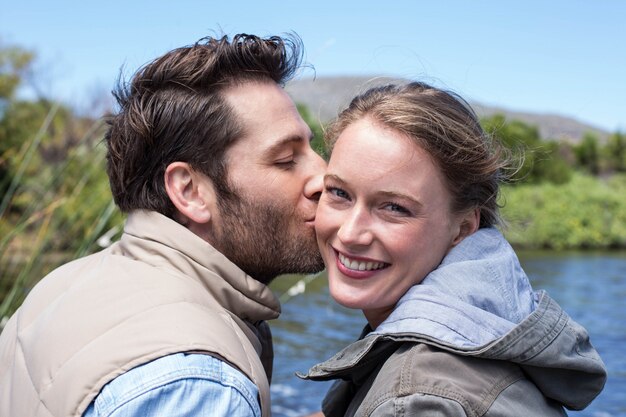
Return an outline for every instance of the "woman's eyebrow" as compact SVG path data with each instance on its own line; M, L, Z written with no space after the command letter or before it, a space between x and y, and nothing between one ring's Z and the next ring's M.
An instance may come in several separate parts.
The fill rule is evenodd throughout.
M402 193L393 191L378 191L377 194L384 197L394 199L400 199L407 200L421 207L423 204L419 202L416 198L407 194Z
M344 182L341 178L334 174L325 174L324 177L324 181L329 180L331 180L337 183L341 184L345 184L345 180Z

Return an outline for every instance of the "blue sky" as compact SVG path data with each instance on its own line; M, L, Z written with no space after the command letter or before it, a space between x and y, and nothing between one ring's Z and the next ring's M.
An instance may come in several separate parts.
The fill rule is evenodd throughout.
M521 111L546 112L569 116L610 131L626 130L626 1L534 1L515 2L493 1L311 1L157 1L110 0L101 2L60 0L0 0L0 43L21 45L37 52L37 86L42 91L76 106L87 106L97 95L108 95L123 65L127 76L143 64L170 49L189 44L216 31L231 34L242 32L269 35L295 31L304 41L307 61L313 65L317 76L338 75L391 75L423 80L454 90L468 99ZM313 70L304 70L301 77L313 77Z

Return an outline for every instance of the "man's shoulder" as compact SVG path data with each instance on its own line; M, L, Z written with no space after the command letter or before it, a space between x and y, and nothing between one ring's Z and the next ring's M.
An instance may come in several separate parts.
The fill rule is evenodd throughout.
M107 416L115 410L124 409L124 415L141 415L150 409L158 407L159 415L168 415L168 411L177 412L182 408L211 409L209 410L229 409L228 414L223 415L259 416L258 389L250 379L237 369L216 357L205 354L193 354L179 353L162 357L134 368L122 374L105 385L83 416Z

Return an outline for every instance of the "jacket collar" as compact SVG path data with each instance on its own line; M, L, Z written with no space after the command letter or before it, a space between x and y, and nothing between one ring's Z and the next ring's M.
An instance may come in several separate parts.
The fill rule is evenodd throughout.
M246 274L207 242L178 223L154 211L138 210L131 212L128 216L121 239L111 248L113 253L136 259L156 267L166 269L181 278L189 277L200 282L224 308L244 320L255 323L261 320L276 319L280 313L280 302L268 287Z

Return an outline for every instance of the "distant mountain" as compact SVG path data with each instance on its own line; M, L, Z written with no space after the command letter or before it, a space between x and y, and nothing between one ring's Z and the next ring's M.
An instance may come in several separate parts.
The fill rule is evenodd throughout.
M291 81L285 88L295 102L305 104L309 109L314 117L325 123L335 117L340 110L346 107L355 95L364 91L371 87L392 82L407 82L403 79L384 77L319 77L315 79L299 79ZM523 112L514 110L490 106L475 102L469 102L480 117L503 113L508 120L519 120L538 127L542 138L547 139L563 140L578 143L587 131L596 135L603 142L609 136L609 132L569 117L553 114Z

